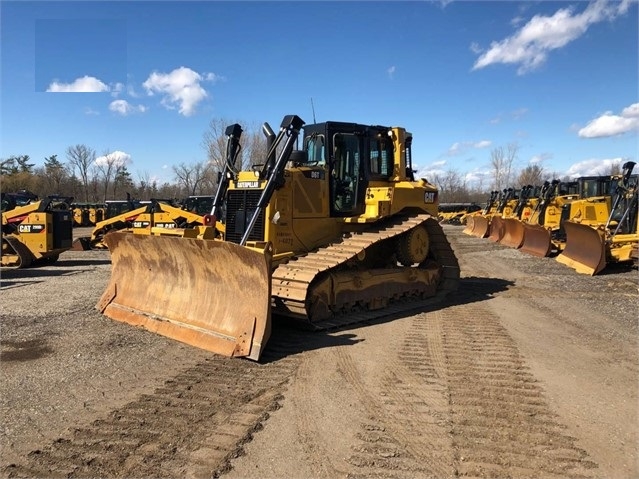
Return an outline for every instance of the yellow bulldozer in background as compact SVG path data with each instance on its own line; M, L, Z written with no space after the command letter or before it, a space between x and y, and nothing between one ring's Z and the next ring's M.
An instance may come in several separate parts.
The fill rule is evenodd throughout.
M557 180L549 182L545 181L540 190L540 195L527 221L523 222L524 232L523 240L520 249L523 252L540 257L549 256L553 250L559 251L563 248L564 236L561 227L562 215L566 206L579 198L578 181L564 182Z
M173 205L171 200L165 200L151 199L151 200L138 202L140 207L126 211L99 222L95 226L90 237L79 237L74 241L73 250L103 249L107 247L103 240L106 234L115 231L133 232L140 229L145 229L153 227L166 228L191 228L195 226L206 224L206 215L201 215Z
M486 218L488 221L488 240L495 242L500 242L504 235L505 231L505 227L503 218L509 218L513 216L518 200L519 190L515 190L514 188L506 188L501 193L497 208L492 215L487 215Z
M455 225L465 224L465 219L468 215L482 210L481 206L473 202L471 203L446 203L444 204L440 203L438 211L438 219L441 224L457 224Z
M524 225L524 239L521 250L527 253L541 257L550 255L554 251L559 254L566 248L566 232L564 226L566 222L570 221L592 226L603 226L606 222L611 210L612 198L615 192L611 192L611 185L615 184L620 180L621 176L585 176L578 178L574 181L563 183L556 180L543 193L539 203L540 207L532 214L529 222Z
M295 149L304 122L296 115L285 116L277 136L265 122L269 148L265 163L240 172L235 165L240 154L241 126L228 126L226 164L212 207L215 224L187 229L147 228L135 234L116 232L104 236L112 257L112 277L96 307L108 316L220 354L258 360L270 336L272 313L320 329L414 309L456 290L459 279L459 264L437 220L438 189L424 179L415 179L412 167L412 135L402 128L329 121L304 126L302 149Z
M595 275L601 272L610 263L637 262L637 252L639 241L639 228L637 219L639 215L637 195L639 179L631 174L636 163L627 161L622 167L623 171L621 177L612 177L614 193L603 196L595 196L585 201L583 210L562 223L566 234L566 247L556 259L582 274ZM602 216L607 219L602 221Z
M72 212L68 209L63 209L53 200L49 198L18 206L14 198L9 194L2 193L1 261L1 266L9 268L26 268L36 262L55 263L58 259L60 254L70 248L72 243Z
M524 237L524 223L528 221L538 201L537 194L538 196L540 188L537 188L532 185L524 185L518 192L517 199L510 216L502 218L501 235L497 240L500 244L514 248L519 248L523 245Z
M501 193L500 191L491 191L486 203L486 204L482 210L467 215L465 219L466 223L466 226L463 233L473 236L484 238L488 236L489 230L489 224L490 218L496 211Z
M99 203L73 203L71 207L73 214L74 222L74 226L80 227L95 226L98 222L103 221L106 213L106 205Z

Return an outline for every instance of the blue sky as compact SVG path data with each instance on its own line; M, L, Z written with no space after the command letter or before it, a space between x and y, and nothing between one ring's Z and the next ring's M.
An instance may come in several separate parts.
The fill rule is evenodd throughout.
M621 0L586 2L338 1L270 2L228 1L1 2L1 157L28 154L38 166L52 153L64 160L66 147L84 143L98 153L120 152L134 178L148 175L161 181L173 180L171 165L204 161L203 135L213 118L257 124L267 121L276 129L285 114L296 114L312 124L312 97L317 121L334 120L405 127L414 134L414 161L423 177L455 170L472 182L489 173L491 150L516 142L519 147L517 169L538 161L546 171L562 175L607 173L610 162L628 159L638 161L639 99L638 2Z

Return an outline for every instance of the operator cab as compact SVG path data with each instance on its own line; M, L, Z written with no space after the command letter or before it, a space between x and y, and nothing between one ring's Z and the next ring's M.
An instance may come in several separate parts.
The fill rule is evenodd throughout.
M331 216L350 216L362 214L365 209L365 197L366 189L371 181L379 181L388 182L393 174L394 162L393 138L389 135L391 128L380 126L369 126L352 123L332 122L321 123L304 126L304 139L303 148L306 165L324 167L329 177L330 207Z

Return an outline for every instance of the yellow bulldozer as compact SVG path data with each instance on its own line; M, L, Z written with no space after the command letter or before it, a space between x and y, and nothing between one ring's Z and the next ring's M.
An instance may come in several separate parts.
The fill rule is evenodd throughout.
M553 251L561 251L566 238L560 224L570 210L566 207L580 198L578 181L563 182L556 179L550 182L545 181L540 190L540 195L527 221L523 222L524 232L523 239L520 250L529 254L540 257L549 256Z
M240 172L236 165L241 153L241 125L228 126L226 164L211 208L214 221L210 225L184 229L147 228L134 234L113 232L104 237L112 258L112 277L96 308L112 319L129 323L216 353L258 360L270 336L272 315L286 317L318 330L419 308L457 289L459 278L459 264L437 220L438 188L424 179L416 179L412 167L412 135L402 128L331 121L307 125L296 115L286 115L276 136L267 123L262 127L268 138L268 152L264 163Z
M49 198L18 206L10 194L2 193L1 261L1 266L8 268L25 268L35 263L53 263L57 261L61 253L69 249L72 243L72 212L68 209L61 209L53 200Z
M490 218L496 211L501 193L500 191L491 191L484 208L474 213L469 214L466 218L466 226L462 233L482 238L487 237L489 233L489 226Z
M99 222L95 226L90 237L79 237L74 241L73 250L103 249L107 247L103 240L106 234L115 231L133 232L140 229L145 229L153 227L164 228L189 228L200 225L204 225L206 221L205 215L201 215L173 205L171 200L150 199L152 200L139 202L139 207L119 214Z
M442 224L451 224L458 225L465 224L465 219L468 215L482 210L481 206L476 203L472 202L470 203L447 203L439 205L438 216L439 222Z
M631 175L636 162L626 162L622 167L623 171L621 177L613 178L617 181L613 184L614 194L591 198L585 203L583 212L562 223L566 234L566 245L561 254L557 256L557 260L583 274L595 275L603 271L608 263L616 263L637 262L637 251L639 242L638 209L638 177ZM606 219L604 223L600 218L605 215Z
M501 235L497 240L500 244L514 248L519 248L523 245L524 237L524 223L528 221L538 201L537 195L540 189L530 185L524 185L518 192L517 199L510 216L502 218Z
M71 206L73 212L74 226L79 227L95 226L99 222L103 220L106 212L106 205L98 203L73 203Z
M570 182L564 183L554 180L548 189L544 190L539 202L539 207L531 216L529 222L524 224L524 239L521 250L530 254L541 257L550 255L554 251L558 254L562 254L567 242L567 235L564 225L569 221L597 227L605 224L610 213L612 200L611 185L615 184L620 180L621 176L584 176Z
M488 231L488 240L495 242L500 242L505 234L505 229L504 218L509 218L513 216L515 208L518 202L519 190L515 190L514 188L506 188L501 193L497 207L494 213L486 216Z

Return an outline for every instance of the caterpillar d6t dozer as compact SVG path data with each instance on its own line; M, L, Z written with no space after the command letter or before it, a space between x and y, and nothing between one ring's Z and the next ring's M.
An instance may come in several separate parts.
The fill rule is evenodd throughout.
M503 218L503 234L499 241L500 244L514 248L520 248L524 240L524 227L523 222L529 217L536 202L534 195L535 188L531 185L525 185L520 189L516 203L512 211L511 216Z
M13 205L11 197L3 193L2 202L3 206L1 234L1 266L9 268L25 268L36 262L45 263L53 263L58 260L59 255L71 247L73 220L71 210L58 209L51 199L45 199L21 206Z
M448 203L439 205L438 217L440 224L453 224L458 225L465 224L465 220L469 215L482 210L482 207L475 203Z
M489 231L488 234L488 240L495 242L499 242L502 238L505 232L504 217L511 217L517 201L515 198L515 190L512 188L507 188L502 191L499 203L495 212L490 219L488 226Z
M556 260L574 269L581 274L595 275L603 271L608 263L636 262L636 252L639 242L637 188L638 176L631 177L635 162L626 162L623 166L623 173L614 186L614 195L590 198L586 205L586 212L562 223L566 234L566 246ZM601 219L602 211L610 212L604 224Z
M487 237L489 232L489 226L490 216L495 212L500 193L499 191L491 191L490 195L485 206L482 210L472 214L466 218L466 226L462 233L482 238Z
M409 310L437 300L458 287L460 266L437 220L438 190L426 180L413 178L411 155L412 136L402 128L328 121L303 127L303 147L295 150L304 122L294 114L284 117L277 136L265 122L269 148L265 162L245 172L235 168L240 154L241 125L228 126L226 164L212 207L215 225L179 230L151 228L140 234L110 233L104 237L112 257L112 278L96 307L111 319L127 322L216 353L258 360L270 336L272 314L287 317L317 330Z
M565 233L561 227L561 223L569 213L570 204L574 201L579 199L578 182L561 182L557 179L550 182L545 182L541 189L539 199L527 222L523 224L524 228L524 234L521 251L540 257L549 256L554 250L561 252L565 243Z

